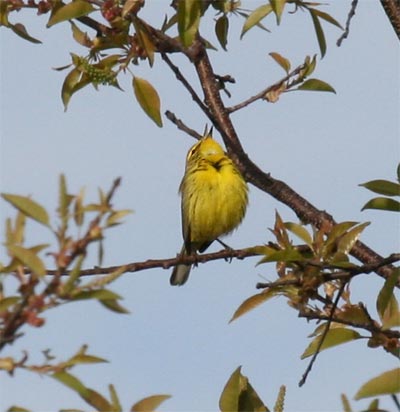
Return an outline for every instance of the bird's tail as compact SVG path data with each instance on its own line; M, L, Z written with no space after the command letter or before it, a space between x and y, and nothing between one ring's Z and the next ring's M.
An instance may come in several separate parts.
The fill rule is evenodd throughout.
M187 280L189 276L191 268L191 265L180 264L176 266L175 266L173 270L172 274L170 278L170 284L174 286L180 286L184 284ZM187 255L186 248L185 250L185 245L183 245L180 255L180 256L184 256Z

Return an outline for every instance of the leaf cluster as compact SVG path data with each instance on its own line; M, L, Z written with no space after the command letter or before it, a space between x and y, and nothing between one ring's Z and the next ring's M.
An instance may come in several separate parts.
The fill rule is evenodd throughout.
M228 0L214 1L180 0L172 3L172 16L166 16L161 28L155 28L140 17L140 13L145 4L144 0L129 0L124 2L113 0L92 1L88 0L77 0L67 3L43 0L36 4L34 0L19 0L17 8L15 0L0 0L0 25L10 28L26 40L40 42L29 35L21 22L14 25L9 22L9 15L22 8L37 8L40 14L50 13L47 24L49 28L61 23L70 22L73 39L89 51L87 55L79 56L71 52L72 63L56 70L70 69L63 83L61 95L64 108L68 107L71 97L76 93L89 85L93 85L97 89L99 85L115 87L121 89L118 82L119 73L133 70L132 66L146 60L153 67L155 54L178 53L186 54L190 58L192 48L196 39L200 38L200 23L209 15L214 15L215 35L222 49L227 50L228 40L231 31L230 20L234 17L244 18L244 22L241 33L241 38L254 27L264 28L262 20L271 14L275 14L277 25L281 24L284 12L289 9L288 15L301 11L309 12L315 29L322 57L326 51L326 41L322 27L321 20L341 28L340 24L329 14L317 8L318 4L297 0L271 0L250 12L241 7L241 2ZM160 98L156 90L148 81L137 76L132 73L134 94L138 103L147 115L161 128ZM293 84L282 84L264 96L267 101L275 102L280 94L295 85L299 85L298 90L335 91L330 85L318 79L305 79L314 70L316 62L315 56L306 66ZM276 52L270 55L288 72L291 64ZM95 36L91 36L81 28L83 24L95 30ZM174 29L179 33L177 38L166 34ZM201 39L210 48L216 49L209 40ZM221 87L230 93L222 82ZM105 20L107 24L102 24L100 20Z
M276 262L277 279L267 283L261 283L257 286L263 289L260 293L250 296L237 309L230 320L233 321L264 303L273 297L281 296L285 297L289 306L296 310L301 317L320 323L311 335L311 341L301 356L302 360L312 356L311 366L320 351L357 340L364 340L370 348L380 347L397 358L400 358L400 334L396 329L400 324L400 312L394 289L400 277L400 268L394 269L391 276L386 279L381 289L377 292L376 307L378 317L376 320L363 303L354 303L351 298L351 280L356 276L363 276L370 271L349 261L348 253L369 223L343 222L330 227L313 228L311 233L302 225L291 222L283 222L277 213L275 227L271 230L277 241L256 249L265 255L258 264ZM289 234L293 234L305 243L295 245ZM373 385L377 392L373 395L386 393L376 389L379 382ZM398 388L386 389L395 394ZM309 370L302 379L303 384ZM371 393L368 389L365 393Z
M61 175L59 192L58 221L53 225L45 208L31 198L12 194L2 194L3 198L16 210L16 217L6 219L5 248L10 260L4 264L0 263L0 331L0 349L22 335L18 331L25 325L40 327L45 323L44 313L49 309L77 300L95 299L108 309L121 313L128 311L119 304L121 297L106 287L115 280L124 272L124 266L105 276L84 283L80 277L81 268L88 252L89 245L98 244L98 258L100 264L103 256L103 240L105 230L118 225L125 216L132 212L128 210L115 210L111 204L111 199L119 181L117 180L108 194L99 189L99 201L95 203L85 203L83 190L74 196L68 192L65 178ZM27 220L36 222L45 227L56 240L56 250L48 251L51 244L26 245L25 238ZM47 265L43 255L44 250L51 259L55 268L50 282L46 281ZM7 291L6 286L10 278L16 279L18 284L14 291ZM94 213L86 225L85 220ZM62 276L69 269L68 276ZM72 229L76 234L72 234Z
M161 100L156 90L147 80L135 75L135 66L146 61L152 68L157 54L161 56L198 105L216 125L215 110L206 104L211 100L207 80L230 95L225 84L235 82L230 76L205 76L205 60L199 63L206 49L216 49L211 40L202 37L200 29L206 18L212 15L216 39L223 50L227 50L232 31L230 22L233 17L244 18L240 38L256 27L269 31L264 25L266 18L275 16L277 26L293 13L306 12L310 17L322 57L326 54L327 46L322 24L328 23L342 29L334 18L320 8L323 4L298 0L270 0L251 11L243 9L240 1L222 0L215 1L175 0L161 27L157 29L140 17L145 0L76 0L68 2L43 0L38 3L33 0L0 0L0 24L26 40L37 43L21 23L11 23L10 16L22 8L37 9L39 15L49 13L47 27L69 22L74 40L86 49L85 55L71 54L72 63L57 70L69 69L62 87L62 100L66 110L73 94L91 84L97 89L99 85L119 87L118 76L127 72L132 75L133 92L141 108L158 126L162 127ZM285 222L277 215L273 234L277 240L255 249L264 256L258 264L276 263L277 280L259 285L261 292L246 299L233 315L234 320L273 297L283 296L299 316L319 323L310 336L311 341L301 357L315 359L319 352L345 343L364 340L371 348L379 347L399 358L399 309L394 290L399 281L399 269L392 270L377 295L375 316L362 304L353 302L351 298L351 279L380 268L355 265L348 257L368 223L344 222L338 224L325 220L308 230L301 224ZM2 197L18 211L15 220L8 219L6 226L6 247L10 261L0 267L0 272L5 274L0 283L0 349L20 337L20 329L26 325L41 327L45 321L43 315L46 310L73 301L93 299L112 310L123 314L127 311L119 303L120 297L106 287L124 272L125 268L121 267L94 281L84 282L80 276L89 245L97 244L100 265L102 260L104 230L117 224L130 211L113 209L111 200L118 183L107 193L100 191L98 203L84 203L84 190L75 195L69 194L65 180L61 176L57 224L52 225L45 208L28 197L6 194ZM68 371L77 364L102 362L104 360L86 354L86 348L63 363L28 366L26 357L19 361L8 358L0 358L0 368L12 374L17 367L47 373L74 391L96 410L122 410L114 386L109 386L109 396L102 395L85 385ZM295 90L335 91L328 83L310 76L315 70L317 58L306 56L303 64L292 71L292 63L277 51L269 54L285 72L286 77L260 93L226 110L229 114L259 99L275 103L284 92ZM239 368L231 376L221 396L220 410L268 410ZM46 268L43 252L49 248L48 244L26 246L24 239L27 220L34 220L48 229L57 239L57 248L49 253L54 262L55 274L50 282L45 282ZM363 184L368 190L390 197L373 199L363 207L399 211L399 203L391 198L399 195L399 183L376 180ZM356 397L360 398L398 392L400 388L392 382L399 381L397 368L374 378L361 387ZM199 97L167 55L180 53L194 63L205 93L204 100ZM131 410L154 410L167 395L156 395L134 405ZM18 281L17 292L9 294L4 290L5 279L11 276ZM282 388L274 409L278 412L283 411L284 393ZM290 234L297 236L303 243L295 246ZM378 409L378 400L372 400L369 410ZM351 411L347 398L343 397L344 410ZM77 228L78 235L70 234L73 225ZM84 32L83 26L90 28L94 33Z
M385 196L376 197L370 200L363 206L362 210L369 209L383 210L386 211L400 212L400 202L394 199L394 197L400 198L400 163L397 168L397 181L395 182L390 181L382 179L378 179L367 182L359 185L373 192Z

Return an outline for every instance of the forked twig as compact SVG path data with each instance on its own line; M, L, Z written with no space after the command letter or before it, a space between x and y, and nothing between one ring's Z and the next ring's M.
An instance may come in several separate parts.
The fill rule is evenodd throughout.
M311 372L313 366L320 352L322 346L330 329L330 326L332 322L334 314L337 308L338 304L343 292L347 282L343 282L340 287L337 295L330 312L326 325L319 341L316 349L300 381L299 384L300 387L304 385L310 372Z

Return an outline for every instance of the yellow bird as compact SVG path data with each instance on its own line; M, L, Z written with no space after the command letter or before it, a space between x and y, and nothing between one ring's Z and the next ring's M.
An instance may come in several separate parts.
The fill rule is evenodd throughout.
M181 197L182 230L184 242L180 256L188 255L204 251L216 239L231 232L240 224L244 217L248 202L248 187L242 175L233 162L211 135L208 134L191 147L187 155L185 172L179 190ZM182 285L187 281L192 265L179 264L174 268L170 280L171 285Z

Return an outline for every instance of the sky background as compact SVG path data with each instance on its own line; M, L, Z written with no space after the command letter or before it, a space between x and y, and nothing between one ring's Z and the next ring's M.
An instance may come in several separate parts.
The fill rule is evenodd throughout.
M364 341L353 342L321 353L304 388L297 385L309 361L300 359L315 325L299 319L282 299L274 299L229 325L228 321L239 304L255 292L256 282L275 279L274 265L255 266L257 258L241 261L208 263L193 270L190 280L183 288L169 287L170 271L159 269L124 275L110 288L124 297L123 304L132 314L118 315L108 311L95 302L74 303L47 312L45 328L25 328L26 335L1 354L18 358L28 348L33 363L43 361L42 350L49 348L62 360L70 356L87 342L90 353L109 359L109 364L78 367L72 371L89 387L106 394L109 382L115 385L125 410L142 397L160 393L174 396L160 407L160 411L217 411L219 396L230 375L239 365L265 403L272 408L281 384L287 385L286 411L341 411L340 393L346 393L351 399L366 380L395 366L395 359L380 349L368 349ZM44 29L48 16L36 17L32 11L13 13L11 21L24 23L31 35L44 41L41 46L29 43L1 27L0 192L28 195L47 207L55 223L59 173L65 173L71 194L85 186L88 200L97 200L97 187L107 190L116 176L124 178L113 203L118 208L135 210L123 225L106 232L104 265L116 265L149 259L174 257L181 247L180 200L177 191L184 169L185 156L193 141L163 117L164 127L160 130L142 111L134 99L129 73L119 82L125 93L113 88L85 89L73 97L65 114L59 93L66 73L51 69L70 63L69 51L84 55L86 51L73 41L67 23ZM329 211L336 220L372 221L361 239L384 256L398 250L399 220L397 214L359 210L374 195L357 185L376 178L394 180L399 156L399 43L378 1L364 0L359 4L349 37L339 49L335 42L342 32L325 23L329 51L312 75L333 85L338 94L306 92L287 93L275 104L259 102L231 116L246 152L259 167L285 182L320 209ZM279 28L271 15L265 22L271 33L255 29L239 41L242 19L233 17L227 52L209 52L217 74L232 74L237 83L229 87L233 97L226 104L234 105L280 79L285 73L267 54L275 50L290 59L294 67L319 51L309 15L301 13L285 15ZM39 411L55 411L61 408L88 409L75 393L50 379L19 370L13 378L0 373L0 410L15 404ZM150 81L160 93L163 112L168 109L200 133L205 127L207 120L157 55L153 70L145 63L130 70ZM249 211L241 227L226 242L237 249L274 240L268 229L273 227L276 209L285 220L298 221L291 210L251 186ZM353 302L365 301L372 312L382 280L371 274L353 282ZM143 14L153 25L161 24L169 2L149 1ZM39 224L29 222L27 244L53 243L54 239ZM340 0L323 9L344 24L349 8L349 1ZM15 213L3 200L0 204L0 233L4 233L4 220ZM193 70L182 58L175 58L189 80L196 80ZM210 19L201 27L202 33L217 45ZM84 267L96 265L95 249ZM355 411L367 406L368 401L353 402ZM261 3L254 1L243 3L253 9ZM391 401L380 404L394 410ZM4 250L0 250L0 260L5 261ZM219 250L214 244L209 251Z

